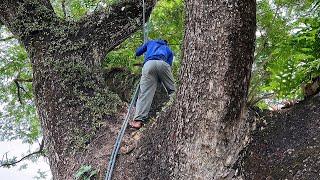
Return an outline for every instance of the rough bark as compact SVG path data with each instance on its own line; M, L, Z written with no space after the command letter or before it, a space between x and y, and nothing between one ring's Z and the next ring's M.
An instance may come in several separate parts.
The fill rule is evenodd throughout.
M310 98L295 105L287 109L283 109L278 111L266 111L259 113L260 115L256 130L252 133L252 141L243 155L245 157L239 162L238 166L244 178L249 180L262 179L276 179L313 180L320 179L320 116L320 95L316 97Z
M132 97L137 84L139 79L140 79L140 74L135 74L130 71L130 70L123 68L113 68L111 69L105 70L104 75L106 82L107 86L109 87L111 91L115 93L119 96L121 100L127 103L130 103ZM150 118L155 118L157 112L160 112L163 105L167 102L169 98L167 93L164 87L160 84L159 84L156 91L152 104L149 114Z
M123 106L118 96L110 91L105 82L101 65L106 53L119 44L142 25L142 3L138 0L130 0L124 1L112 7L109 13L97 12L77 22L69 22L58 18L55 14L49 0L3 0L0 5L0 19L25 46L30 57L33 70L33 84L36 104L41 123L51 169L54 179L72 179L75 171L83 164L90 163L92 154L99 154L98 150L91 145L98 141L102 133L110 140L119 125L118 118L113 115ZM149 0L147 4L147 13L150 14L155 1ZM107 158L99 166L105 166ZM93 167L99 169L95 163Z
M173 105L168 107L144 132L135 151L129 156L121 156L115 179L230 179L238 175L232 168L238 159L239 153L247 143L252 122L247 121L248 112L245 106L251 67L253 60L256 23L255 18L255 0L209 1L200 0L198 1L186 1L186 26L184 42L184 53L180 77L181 84L177 92Z
M115 179L231 179L235 178L256 179L319 179L319 106L319 97L301 103L288 110L265 113L251 142L244 154L240 152L248 141L248 137L252 122L245 106L254 48L255 18L255 0L214 1L199 1L185 1L187 10L183 60L180 78L181 83L174 101L169 104L156 120L149 124L142 134L132 153L122 155L118 160ZM34 73L34 88L39 116L41 120L50 162L54 179L71 179L74 172L83 164L90 164L99 170L100 179L104 173L115 135L118 132L121 116L113 116L113 112L121 110L121 100L112 92L118 90L115 84L118 78L109 72L107 79L100 66L105 53L118 44L138 27L139 23L133 17L141 18L141 14L132 1L125 1L128 14L119 10L121 5L108 15L97 13L77 23L63 21L55 17L49 1L14 1L4 0L0 6L0 18L25 45L31 57ZM120 99L128 100L129 89L122 89ZM120 24L112 24L115 20ZM110 83L110 79L116 80ZM244 156L243 160L238 158Z
M255 19L255 0L209 1L188 1L186 3L186 26L184 44L184 53L180 79L181 84L178 90L174 101L143 133L141 140L132 154L120 156L115 179L213 179L232 178L235 174L231 167L237 161L239 153L246 143L250 125L246 120L247 111L245 104L254 49ZM120 100L106 85L101 68L101 62L105 54L120 43L141 25L141 5L138 0L125 1L119 5L115 6L109 14L97 13L78 22L64 21L56 17L48 0L24 0L18 1L4 0L0 7L0 19L24 44L30 56L33 69L33 81L36 103L48 151L50 164L54 179L71 179L73 174L81 164L91 164L98 169L104 169L113 144L113 138L118 130L120 117L111 116L122 107ZM150 0L147 4L149 14L155 2Z

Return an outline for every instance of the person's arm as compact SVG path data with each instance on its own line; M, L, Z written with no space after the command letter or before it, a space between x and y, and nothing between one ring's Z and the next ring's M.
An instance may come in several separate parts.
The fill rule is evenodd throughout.
M149 43L146 43L144 44L138 48L137 48L136 52L136 56L140 56L145 52L147 51L147 44Z

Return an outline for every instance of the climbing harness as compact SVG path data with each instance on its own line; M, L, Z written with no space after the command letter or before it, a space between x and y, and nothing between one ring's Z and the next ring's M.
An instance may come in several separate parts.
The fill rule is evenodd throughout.
M110 159L107 170L105 180L111 180L112 176L112 172L113 172L117 156L120 148L121 142L128 124L130 117L131 111L135 103L138 96L139 91L140 87L139 85L139 81L137 82L136 88L131 100L125 119L122 125L119 133L116 140ZM146 43L148 39L147 25L146 21L145 12L145 0L141 0L143 1L143 39L144 43Z

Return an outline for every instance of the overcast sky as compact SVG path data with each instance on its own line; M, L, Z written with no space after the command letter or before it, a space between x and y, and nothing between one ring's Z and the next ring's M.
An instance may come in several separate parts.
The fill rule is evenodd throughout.
M48 180L52 179L51 176L50 169L48 164L44 158L39 158L38 162L33 163L32 161L27 160L23 161L16 166L17 167L9 168L0 168L0 179L3 180L31 180L36 179L33 177L38 176L37 170L41 169L39 170L46 172L47 176L45 179ZM20 140L13 140L15 141L5 142L0 142L0 152L1 158L7 151L8 153L8 158L13 156L17 156L18 158L19 159L23 153L27 153L29 149L30 148L32 152L37 150L40 146L35 144L35 145L31 147L31 146L27 144L23 144ZM19 170L20 166L26 163L27 163L28 165L26 169Z
M37 172L39 169L43 172L44 171L47 175L46 179L50 180L51 176L50 169L48 164L44 158L39 158L38 162L32 162L28 160L23 161L16 166L12 168L0 168L0 180L33 180L35 176L39 176ZM0 142L0 158L2 159L4 154L7 153L8 158L15 156L19 159L22 157L22 154L27 154L28 150L35 151L40 147L36 143L33 147L28 144L23 144L21 140L15 140L8 142ZM13 45L18 43L17 40L14 40L9 42L0 42L0 58L7 58L8 54L7 56L6 52L10 46L11 48ZM0 29L0 37L3 38L13 35L2 29ZM24 164L28 164L26 169L19 170L20 166ZM3 106L4 105L0 104L0 110L3 111Z

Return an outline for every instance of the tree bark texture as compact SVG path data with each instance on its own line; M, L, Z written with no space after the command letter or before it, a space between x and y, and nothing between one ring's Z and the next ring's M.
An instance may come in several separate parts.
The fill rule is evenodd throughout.
M256 6L254 0L235 0L231 1L186 1L187 12L186 23L184 60L182 66L181 82L184 82L179 89L181 90L177 95L177 100L187 100L187 102L179 101L176 106L175 117L177 124L175 131L177 150L175 170L177 173L176 179L220 179L233 177L234 173L231 169L234 163L237 161L238 155L246 143L250 125L247 121L247 110L245 106L250 78L251 67L253 60L256 24L255 17Z
M66 21L58 18L54 12L49 0L3 0L0 4L0 19L22 43L26 48L31 60L33 71L33 83L35 98L38 114L40 118L51 169L54 179L73 179L73 175L80 165L91 164L97 169L106 165L107 158L102 156L109 152L111 148L95 148L94 144L101 139L112 142L120 123L120 117L114 115L124 106L119 97L108 88L104 78L101 63L107 53L122 42L142 25L142 2L138 0L129 0L123 1L116 5L112 6L109 13L97 12L77 22ZM156 2L152 0L147 0L146 4L148 16ZM98 164L92 164L91 160L95 158L101 159Z
M174 99L157 119L148 125L134 151L119 158L114 179L226 179L236 176L232 168L238 158L238 154L247 142L250 123L246 121L247 111L245 104L254 49L255 21L255 0L206 1L202 0L196 1L186 0L186 26L184 44L184 53L180 77L181 84ZM113 117L114 112L121 110L122 102L106 85L100 64L106 53L119 44L141 25L141 2L133 0L114 6L109 14L96 13L78 22L64 21L55 16L48 0L24 0L20 1L4 0L0 5L0 19L24 44L30 56L33 69L35 99L45 138L50 164L54 179L72 179L73 174L81 164L91 164L98 169L105 169L114 138L119 128L119 116ZM149 14L155 2L150 0L147 4ZM104 145L98 142L108 142L109 146Z
M262 179L279 179L302 180L313 180L320 179L320 116L320 93L318 96L309 98L294 105L294 106L276 111L266 111L259 113L260 115L259 121L257 121L257 127L253 134L251 143L244 152L243 157L238 166L244 178L249 180Z
M180 75L180 84L175 99L160 115L144 132L136 149L133 153L127 156L121 156L116 174L116 179L227 179L236 178L237 174L235 169L232 169L238 159L240 152L248 142L252 122L247 121L248 111L245 105L250 77L251 66L253 61L256 24L255 14L256 10L256 2L252 0L210 1L200 0L194 1L186 0L186 23L183 58Z

